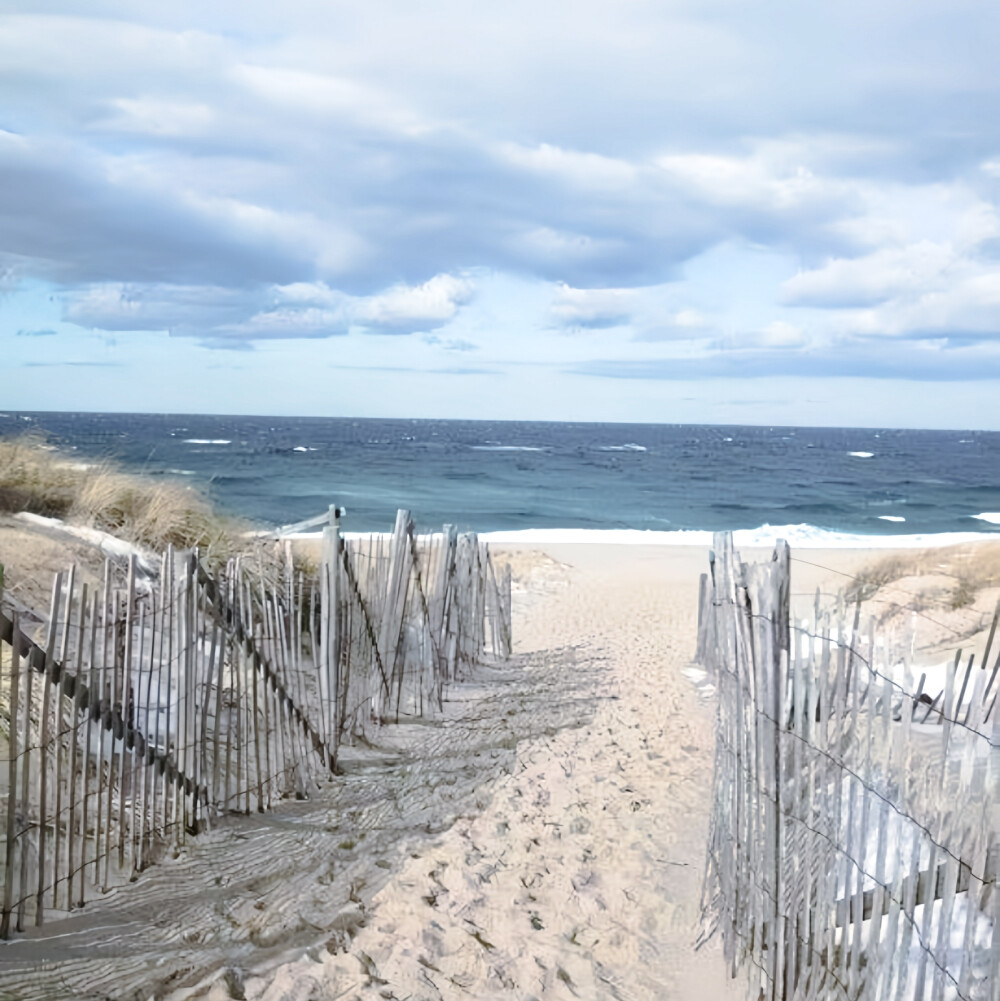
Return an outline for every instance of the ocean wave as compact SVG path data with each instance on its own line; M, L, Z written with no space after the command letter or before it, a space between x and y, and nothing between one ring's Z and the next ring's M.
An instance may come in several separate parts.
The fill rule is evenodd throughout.
M878 515L879 520L884 520L890 522L901 523L906 521L905 517L896 515Z
M646 452L648 447L635 443L627 443L622 445L599 446L599 451L622 452Z
M874 456L874 453L869 452L865 451L850 451L846 454L853 457L864 458L870 458Z
M755 529L737 530L733 533L735 547L740 548L771 548L778 539L786 540L791 547L814 549L922 549L998 538L995 532L955 532L932 534L892 535L864 535L838 532L806 524L777 526L763 525ZM578 544L650 545L712 547L713 532L701 530L685 530L669 531L621 529L526 529L480 533L480 540L494 545L513 544L539 545Z
M291 451L300 453L311 452L317 451L317 448L313 447L301 446L292 447Z
M227 445L232 443L231 440L225 439L184 439L183 443L202 445Z
M545 450L541 447L533 446L499 445L474 445L469 447L473 450L487 451L534 452L541 452Z
M975 519L987 522L992 524L996 524L1000 525L1000 512L986 512L971 516Z

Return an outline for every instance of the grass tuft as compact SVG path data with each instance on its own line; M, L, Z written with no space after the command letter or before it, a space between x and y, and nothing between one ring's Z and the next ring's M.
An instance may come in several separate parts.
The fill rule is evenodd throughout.
M208 499L189 484L124 472L109 460L92 466L69 460L39 435L35 434L0 440L0 513L30 512L102 530L160 553L169 544L182 549L197 546L208 560L223 559L247 546L240 536L246 526L214 511Z
M989 588L1000 587L1000 544L987 541L973 546L956 546L939 549L890 554L877 560L858 571L845 593L849 601L868 600L901 579L932 575L952 578L953 584L939 603L943 606L955 610L972 606L980 592Z

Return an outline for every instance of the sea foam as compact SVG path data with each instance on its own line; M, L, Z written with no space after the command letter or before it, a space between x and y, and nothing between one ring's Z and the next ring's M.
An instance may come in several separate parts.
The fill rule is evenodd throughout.
M540 452L545 449L535 446L496 445L472 445L471 449L477 451L528 452Z
M754 529L737 530L732 533L736 548L767 548L773 546L777 539L784 539L792 547L822 549L918 549L958 544L996 538L996 532L963 532L898 535L865 535L836 532L806 524L777 526L764 525ZM480 540L494 545L513 544L537 545L576 544L653 545L712 547L713 532L700 530L685 530L669 531L618 529L575 529L533 529L479 533Z

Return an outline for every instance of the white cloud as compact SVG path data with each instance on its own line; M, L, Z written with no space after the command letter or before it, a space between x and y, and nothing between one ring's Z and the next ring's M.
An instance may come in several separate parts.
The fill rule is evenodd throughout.
M656 158L655 163L667 179L708 204L768 212L784 213L819 206L832 208L831 203L842 201L849 193L850 187L842 181L817 173L809 161L813 155L808 142L758 142L749 154L741 156L692 152L664 155Z
M801 328L793 324L783 321L774 321L764 327L757 340L761 346L773 348L790 348L801 347L808 341Z
M833 259L820 268L800 273L783 283L782 298L787 304L829 307L854 307L874 305L904 294L917 294L940 286L947 281L947 270L958 262L953 246L922 241L906 247L885 249L853 259Z
M0 15L0 63L4 68L4 107L0 147L0 289L39 278L62 290L68 320L109 330L155 329L222 342L321 336L360 330L395 332L441 330L441 342L510 345L522 329L528 350L553 361L598 344L633 361L731 336L788 359L791 347L839 341L848 352L867 337L989 338L997 328L996 272L1000 79L995 71L996 4L963 4L945 10L887 0L849 0L788 15L787 5L580 2L572 12L519 0L491 9L455 0L409 9L387 0L345 6L290 0L279 9L256 0L155 4L150 0L94 0L83 17L72 0L44 0L45 14ZM485 272L531 289L511 304L474 293L467 275ZM552 324L594 328L586 339L552 335Z
M343 310L308 307L296 309L287 307L267 310L255 314L243 323L217 328L209 332L211 337L227 337L248 341L281 338L307 338L333 336L347 333L347 323Z
M83 326L116 331L167 330L177 335L216 340L257 340L279 338L312 338L345 334L353 327L379 332L406 333L440 327L455 317L460 307L471 299L475 288L471 281L442 273L417 286L397 285L369 297L349 295L322 282L304 282L253 290L197 286L107 283L90 286L65 296L64 319Z
M519 169L531 172L573 185L583 190L620 191L634 184L640 174L636 165L623 160L594 153L563 149L545 142L535 147L527 147L514 143L501 143L496 149L502 161Z
M859 334L871 336L905 336L913 338L955 340L979 339L1000 341L1000 271L987 265L963 264L955 266L948 282L907 297L901 297L871 309L859 311L848 317L848 329Z
M357 300L352 311L354 322L376 331L408 331L440 326L452 319L457 314L459 307L471 299L475 287L470 281L447 274L440 274L418 286L399 285L370 298Z
M255 315L238 333L249 338L272 336L290 336L293 330L301 330L301 336L315 336L326 330L332 333L342 333L353 327L372 332L406 334L434 329L445 325L457 315L461 307L472 299L475 289L471 280L447 274L440 274L419 285L398 284L371 296L351 296L320 282L300 283L277 287L273 291L277 303L274 309Z
M63 295L63 319L81 326L113 331L165 330L215 326L236 321L253 311L256 297L248 295L245 291L205 285L119 283L113 282L85 286Z
M367 128L379 128L409 136L417 136L429 130L434 125L404 107L403 103L369 85L350 78L283 67L242 63L231 68L232 79L252 92L255 96L281 107L283 111L292 110L319 116L346 118Z
M576 289L562 283L556 292L550 310L553 317L560 324L571 326L596 327L612 326L627 322L632 316L637 304L638 292L633 289Z

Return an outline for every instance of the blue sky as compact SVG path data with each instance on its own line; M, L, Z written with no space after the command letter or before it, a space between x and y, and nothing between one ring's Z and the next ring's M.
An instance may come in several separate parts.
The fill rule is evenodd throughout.
M44 409L822 424L1000 428L1000 72L1000 6L984 2L639 2L320 2L52 2L0 2L0 407Z

